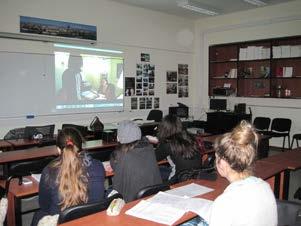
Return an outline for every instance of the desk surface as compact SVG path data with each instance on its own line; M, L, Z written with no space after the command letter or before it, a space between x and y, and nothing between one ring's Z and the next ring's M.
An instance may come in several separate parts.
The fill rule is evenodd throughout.
M286 166L291 170L295 170L301 168L301 148L296 148L296 149L285 151L287 152L267 157L269 158L262 159L262 161L266 161L267 162L276 164Z
M59 154L55 145L51 145L53 146L36 147L28 149L12 151L9 151L0 153L0 164L2 164L15 161L26 160L50 156L55 156ZM115 142L108 143L101 140L91 140L93 141L88 141L83 145L83 149L88 151L93 150L99 150L103 149L117 146L117 143Z
M99 225L99 222L102 222L102 225L120 225L120 221L124 225L145 225L143 226L152 225L158 225L157 223L137 218L131 216L125 215L125 211L135 205L139 201L133 201L135 202L128 203L122 211L120 215L116 217L110 217L106 215L105 211L85 217L76 220L62 225L64 226L73 225L87 225L91 226L95 225ZM269 179L274 176L278 174L289 167L291 165L286 165L278 162L274 162L274 157L272 156L265 159L259 160L256 162L255 171L255 175L263 179ZM215 189L215 190L209 193L205 194L199 197L205 198L210 200L214 200L217 196L221 194L228 184L227 180L218 176L217 180L213 181L203 180L197 180L193 182ZM17 197L22 197L37 194L38 192L38 183L32 177L33 183L31 184L23 185L19 186L16 179L13 181L10 187L10 194ZM194 216L192 213L187 213L181 218L181 222L182 222L191 218ZM286 152L291 154L282 153L278 156L285 155L288 160L290 155L294 160L295 156L294 152ZM0 185L4 186L5 181L0 181ZM183 183L179 184L179 186L189 183L188 181ZM108 175L113 173L107 172L107 176ZM299 160L299 166L301 161Z
M12 144L11 144L5 140L0 140L0 150L3 149L12 148Z
M142 219L125 214L126 211L135 205L141 200L136 200L126 204L122 210L120 215L112 217L106 215L106 211L104 211L91 215L72 221L62 224L62 226L77 226L82 225L97 226L101 224L103 226L122 225L126 226L141 225L146 226L161 225L161 224L154 222ZM214 189L214 191L208 193L197 197L207 198L208 199L213 200L222 193L228 184L226 180L218 176L218 179L214 181L200 180L192 180L177 184L172 187L177 187L185 185L193 182L194 183L209 187ZM177 224L183 222L196 215L190 212L184 215L180 220L175 223Z

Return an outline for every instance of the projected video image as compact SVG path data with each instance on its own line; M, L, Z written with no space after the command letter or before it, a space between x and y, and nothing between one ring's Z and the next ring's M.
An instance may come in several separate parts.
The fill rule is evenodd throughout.
M72 55L68 52L59 52L55 52L55 90L57 98L56 110L102 108L101 110L122 110L123 106L123 58L117 57L112 57L88 54L80 54L77 56Z

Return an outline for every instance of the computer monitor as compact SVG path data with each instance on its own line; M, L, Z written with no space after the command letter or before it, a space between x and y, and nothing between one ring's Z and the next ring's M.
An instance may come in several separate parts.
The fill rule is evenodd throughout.
M209 106L210 110L220 111L228 109L227 108L227 100L225 99L210 99L210 104Z
M38 139L34 136L41 135L37 137L40 139L53 139L54 135L54 133L55 125L53 124L49 125L39 126L26 126L24 132L24 138L27 139Z
M189 116L189 108L185 106L179 106L177 107L169 107L169 114L173 114L180 118L188 118Z

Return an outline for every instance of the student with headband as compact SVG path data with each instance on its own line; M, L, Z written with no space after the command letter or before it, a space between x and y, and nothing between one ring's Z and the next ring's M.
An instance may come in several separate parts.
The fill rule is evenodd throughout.
M101 162L93 159L87 155L82 150L82 138L79 132L73 128L65 128L58 134L57 141L57 146L60 156L55 160L45 167L42 173L39 188L39 200L40 210L35 213L32 223L32 226L36 226L41 218L47 215L55 215L69 207L81 204L101 201L104 197L104 168Z

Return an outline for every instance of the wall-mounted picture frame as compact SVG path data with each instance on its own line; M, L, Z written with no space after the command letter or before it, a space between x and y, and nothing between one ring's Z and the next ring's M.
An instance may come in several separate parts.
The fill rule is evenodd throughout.
M46 19L33 17L24 16L20 16L20 33L27 33L40 35L55 36L70 38L89 40L97 41L97 27L92 25L87 25L76 23Z

